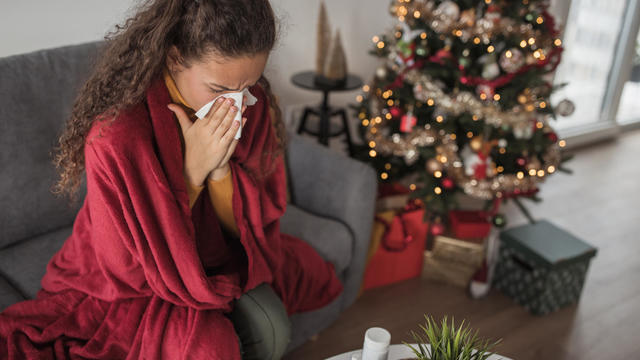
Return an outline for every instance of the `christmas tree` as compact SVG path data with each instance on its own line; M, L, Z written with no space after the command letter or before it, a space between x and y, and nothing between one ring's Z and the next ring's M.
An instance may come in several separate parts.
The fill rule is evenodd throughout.
M551 78L561 58L562 44L553 16L549 14L547 0L500 1L496 0L394 0L388 10L399 22L387 33L373 37L373 47L370 53L383 59L372 80L364 86L354 105L360 122L359 131L363 143L356 157L375 166L382 184L403 183L411 190L411 198L419 198L429 211L424 214L437 222L446 222L449 211L458 206L455 194L460 193L485 201L486 209L498 200L513 199L527 217L532 218L518 199L542 200L536 194L545 178L557 171L571 172L562 165L569 157L560 152L565 145L550 125L550 120L556 120L556 113L567 116L572 112L573 104L567 99L553 106L549 101L551 93L564 84L552 85ZM494 224L500 226L506 223L503 214L495 214Z

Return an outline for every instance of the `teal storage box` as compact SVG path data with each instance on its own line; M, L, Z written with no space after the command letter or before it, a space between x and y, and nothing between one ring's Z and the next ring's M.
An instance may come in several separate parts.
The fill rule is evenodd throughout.
M535 223L512 228L502 231L500 235L500 248L493 281L493 286L522 305L534 315L543 315L557 310L564 306L578 302L584 283L590 260L598 252L595 248L564 230L545 220L540 220Z

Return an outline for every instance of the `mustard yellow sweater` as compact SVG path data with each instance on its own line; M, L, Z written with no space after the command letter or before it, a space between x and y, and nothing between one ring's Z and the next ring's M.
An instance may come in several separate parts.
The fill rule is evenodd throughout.
M210 200L221 224L229 231L237 237L239 237L239 231L233 215L232 201L233 187L231 172L230 170L223 179L216 181L207 177L206 184L208 190ZM188 105L179 92L173 79L165 67L164 72L164 79L172 100L175 103L182 105L185 110L192 120L196 119L195 114L195 110ZM187 178L185 172L184 176L189 198L189 204L191 208L204 188L205 184L191 184ZM179 132L184 152L184 140L182 132L179 127ZM179 122L176 126L180 127Z

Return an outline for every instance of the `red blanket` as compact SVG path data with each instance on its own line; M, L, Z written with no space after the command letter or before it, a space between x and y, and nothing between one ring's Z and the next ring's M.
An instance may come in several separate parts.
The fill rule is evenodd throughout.
M183 175L183 157L177 120L166 106L171 100L162 78L158 76L147 92L146 101L123 112L108 127L94 122L85 147L87 195L74 223L72 234L50 261L36 298L11 305L0 314L0 357L14 359L106 358L111 359L240 359L238 340L227 314L241 295L263 282L270 283L283 302L289 314L317 309L336 299L343 289L332 264L323 260L313 248L302 240L280 232L279 220L286 208L285 170L282 155L275 160L276 171L261 181L251 175L266 163L261 153L266 149L272 149L276 141L265 92L258 84L250 89L259 102L246 110L247 123L230 162L233 179L233 215L240 231L240 239L229 237L221 228L206 194L190 210Z

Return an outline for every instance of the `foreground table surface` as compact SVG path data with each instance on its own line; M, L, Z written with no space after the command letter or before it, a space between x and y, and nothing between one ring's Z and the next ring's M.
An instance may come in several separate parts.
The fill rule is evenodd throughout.
M404 344L394 344L390 346L389 351L388 360L398 360L406 358L414 358L415 356L414 352L409 347ZM361 349L357 349L340 354L326 359L327 360L351 360L354 353L360 355L362 351ZM488 358L488 360L510 360L512 359L503 356L497 355L493 355ZM417 349L417 344L410 344ZM357 359L361 359L358 356Z

